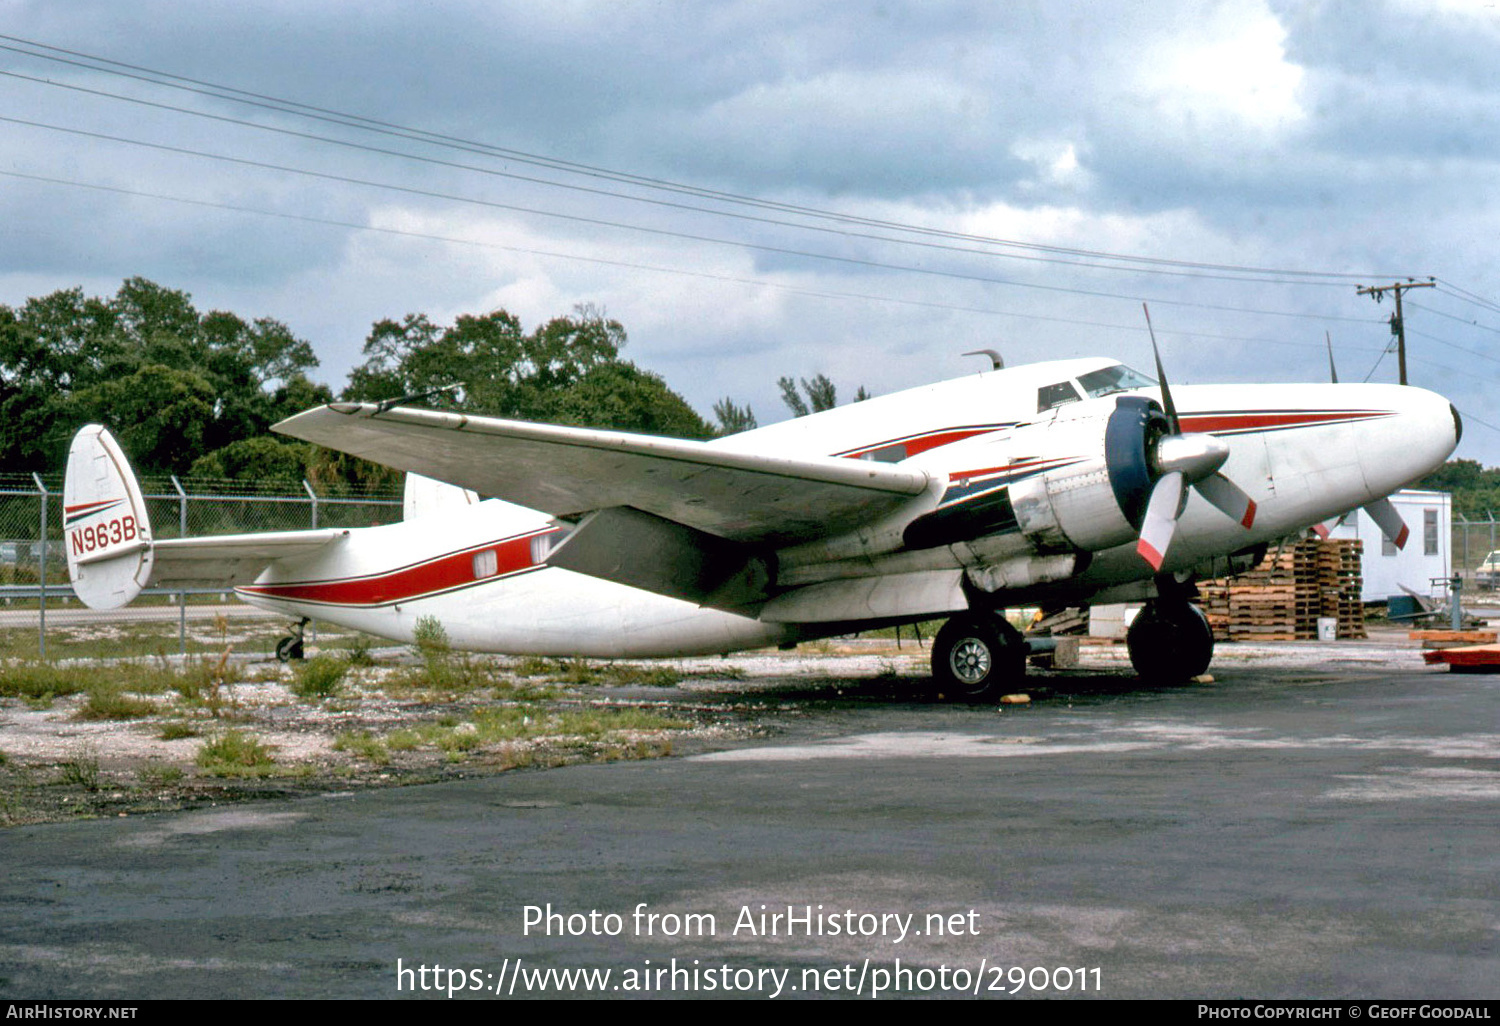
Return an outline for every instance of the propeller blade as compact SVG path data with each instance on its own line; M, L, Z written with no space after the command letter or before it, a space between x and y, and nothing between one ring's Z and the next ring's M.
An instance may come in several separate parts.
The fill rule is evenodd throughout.
M1221 473L1215 473L1194 484L1195 489L1210 503L1247 529L1252 527L1257 511L1256 503L1246 492Z
M1345 513L1334 519L1329 521L1312 525L1311 529L1320 539L1325 540L1331 536L1332 531L1344 524L1349 514Z
M1390 539L1397 549L1403 549L1409 537L1409 529L1402 518L1388 498L1382 498L1363 506L1364 510L1376 523L1386 538Z
M1143 309L1150 334L1158 377L1162 394L1162 403L1168 422L1170 433L1174 435L1182 433L1175 406L1172 400L1168 383L1155 338L1147 304L1143 302Z
M1138 553L1155 570L1160 570L1175 532L1184 493L1183 474L1174 471L1163 475L1153 487L1144 518L1137 548Z

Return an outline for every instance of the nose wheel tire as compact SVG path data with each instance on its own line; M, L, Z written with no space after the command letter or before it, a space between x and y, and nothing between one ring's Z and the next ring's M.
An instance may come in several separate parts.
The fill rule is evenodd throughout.
M932 667L933 677L941 694L956 700L971 702L992 701L1019 685L1024 678L1027 646L1020 633L998 614L975 613L953 617L939 632L932 648Z
M1147 603L1128 630L1126 641L1131 663L1140 677L1149 683L1178 684L1204 673L1213 658L1214 638L1206 617L1198 607L1186 601L1158 601Z

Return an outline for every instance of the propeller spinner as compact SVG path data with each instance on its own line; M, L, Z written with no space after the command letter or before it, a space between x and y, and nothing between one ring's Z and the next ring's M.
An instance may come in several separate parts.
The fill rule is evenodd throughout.
M1246 528L1252 527L1257 507L1250 496L1219 471L1230 455L1228 444L1211 434L1182 431L1150 320L1148 307L1143 303L1152 344L1168 429L1155 442L1151 460L1158 476L1151 490L1136 550L1154 570L1161 570L1185 504L1186 487L1192 487L1209 502Z

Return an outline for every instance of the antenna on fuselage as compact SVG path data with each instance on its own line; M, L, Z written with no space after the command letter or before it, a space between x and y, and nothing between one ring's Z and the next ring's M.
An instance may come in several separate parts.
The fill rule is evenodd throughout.
M990 348L966 352L961 355L968 356L981 355L988 356L992 365L992 370L999 370L1004 368L1003 358L997 350Z

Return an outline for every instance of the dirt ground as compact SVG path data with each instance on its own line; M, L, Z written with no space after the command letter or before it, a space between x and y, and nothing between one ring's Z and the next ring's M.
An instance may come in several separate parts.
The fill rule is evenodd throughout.
M360 660L371 665L348 665L347 652L337 656L342 674L327 696L311 693L305 679L317 660L287 666L271 660L155 660L143 671L107 661L75 666L71 694L0 695L0 826L102 816L127 816L258 799L392 786L589 761L653 758L720 747L772 732L768 718L793 708L778 692L785 683L835 694L869 681L920 681L928 657L907 640L904 649L892 644L820 645L800 653L752 653L737 658L612 663L452 656L437 672L407 648L376 650Z

